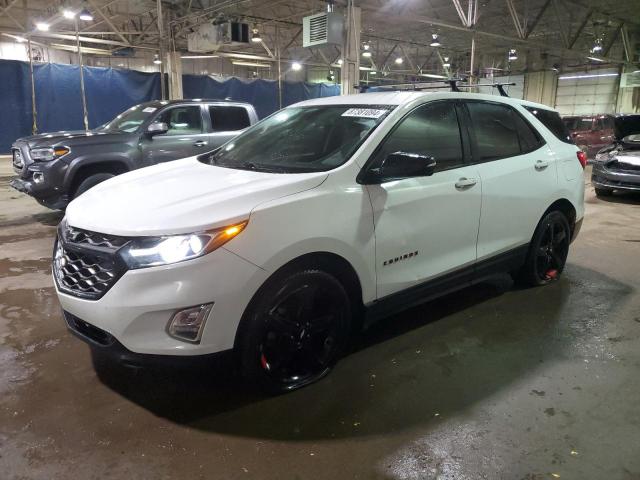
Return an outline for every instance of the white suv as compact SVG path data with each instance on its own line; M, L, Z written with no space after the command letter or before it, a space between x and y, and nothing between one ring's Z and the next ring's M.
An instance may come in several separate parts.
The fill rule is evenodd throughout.
M57 292L71 330L94 345L158 359L157 355L192 356L235 350L244 375L271 392L293 390L323 377L341 356L352 328L502 272L510 272L529 285L542 285L557 279L563 270L570 245L583 220L583 155L569 138L557 113L542 105L502 97L460 93L386 92L317 99L299 103L270 116L213 153L137 170L104 182L72 202L58 231L53 269Z

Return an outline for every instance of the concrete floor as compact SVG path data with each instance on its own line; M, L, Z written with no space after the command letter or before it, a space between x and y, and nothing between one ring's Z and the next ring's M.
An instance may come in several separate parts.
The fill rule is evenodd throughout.
M566 272L560 281L545 288L516 290L508 279L458 292L387 320L362 336L330 376L318 384L286 396L259 399L241 387L225 365L191 371L144 370L131 371L90 354L89 348L66 332L48 270L55 227L62 216L7 188L10 172L6 159L0 166L0 479L200 479L315 479L338 478L383 479L640 479L640 196L619 196L606 201L597 199L587 185L587 216L581 235L572 248Z

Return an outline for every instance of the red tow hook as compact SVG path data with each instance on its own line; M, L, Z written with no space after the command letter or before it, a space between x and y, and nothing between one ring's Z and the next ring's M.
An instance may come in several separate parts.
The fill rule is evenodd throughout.
M558 271L555 269L549 269L545 274L546 279L549 280L554 280L556 279L558 275Z

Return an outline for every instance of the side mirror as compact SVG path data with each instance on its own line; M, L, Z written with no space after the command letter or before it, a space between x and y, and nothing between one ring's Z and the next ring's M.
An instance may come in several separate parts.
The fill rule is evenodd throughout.
M435 159L431 156L404 152L395 152L388 155L384 160L380 169L380 176L385 179L393 179L413 177L430 176L434 173L436 165Z
M168 132L169 128L167 124L163 122L152 122L147 128L147 133L152 136L155 135L164 134Z

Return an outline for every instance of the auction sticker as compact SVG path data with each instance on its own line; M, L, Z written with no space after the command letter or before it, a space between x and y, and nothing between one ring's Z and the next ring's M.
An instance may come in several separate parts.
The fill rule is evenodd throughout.
M388 110L382 109L360 108L350 108L344 112L341 116L346 117L374 118L376 119L379 118L388 112Z
M142 112L147 113L152 113L157 110L157 108L151 107L147 107L143 109Z

